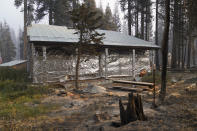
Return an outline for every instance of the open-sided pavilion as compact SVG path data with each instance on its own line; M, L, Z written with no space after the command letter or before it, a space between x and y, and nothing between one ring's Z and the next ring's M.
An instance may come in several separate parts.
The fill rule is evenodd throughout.
M32 54L28 56L29 65L28 67L31 73L32 78L34 83L52 82L62 78L69 74L69 75L73 75L74 70L73 69L75 58L76 48L77 48L76 44L78 43L79 39L78 35L74 34L76 30L61 26L44 25L36 24L28 27L28 40L29 44L28 45L28 54ZM132 54L132 73L135 78L135 56L136 52L146 50L156 50L160 48L160 47L150 42L131 36L123 34L119 32L103 30L96 30L100 33L104 33L105 34L102 45L98 45L90 44L84 46L83 48L91 49L91 47L96 47L94 52L100 52L104 56L99 58L99 69L98 71L100 76L107 78L108 67L106 60L111 51L120 54ZM104 62L104 69L101 65L102 57ZM88 53L85 51L82 53L91 55L91 52Z

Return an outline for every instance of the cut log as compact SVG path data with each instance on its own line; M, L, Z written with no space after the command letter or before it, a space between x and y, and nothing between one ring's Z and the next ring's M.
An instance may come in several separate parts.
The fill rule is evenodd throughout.
M142 92L143 90L144 89L137 88L125 87L119 86L115 86L111 89L116 90L124 91L133 92Z
M133 93L129 93L128 96L128 101L126 110L125 110L121 100L119 100L120 116L121 124L124 125L125 125L131 122L138 120L144 121L147 120L147 119L144 114L142 102L141 96L137 94L137 96L134 96Z
M148 86L149 88L153 88L154 84L155 83L141 82L132 81L118 80L113 80L113 83L117 83L126 84L137 85L144 86Z

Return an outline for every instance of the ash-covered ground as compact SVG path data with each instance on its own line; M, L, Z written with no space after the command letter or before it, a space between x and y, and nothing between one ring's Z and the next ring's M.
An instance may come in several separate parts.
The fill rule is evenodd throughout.
M152 90L148 90L144 91L140 90L137 92L142 95L142 99L144 108L144 112L148 119L147 121L140 121L132 122L126 125L119 127L115 127L113 123L117 123L120 122L119 107L118 99L122 99L124 103L127 101L129 92L113 90L110 88L116 85L109 83L101 84L97 85L98 81L86 81L93 84L89 84L89 86L83 86L77 91L73 86L64 88L54 88L53 94L52 93L41 100L40 104L58 104L59 108L49 113L40 116L35 118L31 118L24 120L4 121L0 121L1 129L17 130L53 130L96 131L109 131L120 130L122 131L133 130L187 130L192 131L197 129L197 88L196 84L197 76L195 73L170 73L173 80L168 83L167 90L167 95L165 101L162 105L156 100L158 107L155 109L151 108L153 99ZM160 87L156 85L157 99ZM134 87L137 88L147 88L145 87ZM123 85L128 87L132 85ZM34 105L28 104L31 106L36 106Z

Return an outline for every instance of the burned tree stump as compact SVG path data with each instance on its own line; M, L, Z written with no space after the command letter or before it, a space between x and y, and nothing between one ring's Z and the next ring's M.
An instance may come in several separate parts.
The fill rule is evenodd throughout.
M128 97L128 101L126 109L126 111L123 105L121 100L119 100L120 115L121 125L124 125L137 120L145 121L147 119L144 114L142 102L141 96L137 94L137 96L134 96L133 93L129 93Z

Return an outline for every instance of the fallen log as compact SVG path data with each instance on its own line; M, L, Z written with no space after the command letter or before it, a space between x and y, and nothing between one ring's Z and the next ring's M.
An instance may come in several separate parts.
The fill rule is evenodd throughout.
M113 83L128 84L135 85L144 86L148 86L149 88L153 88L154 84L155 83L141 82L132 81L118 80L113 80Z
M114 90L126 91L131 92L136 92L149 91L153 91L151 89L147 88L140 88L142 87L138 88L128 87L119 86L115 86L111 88Z

